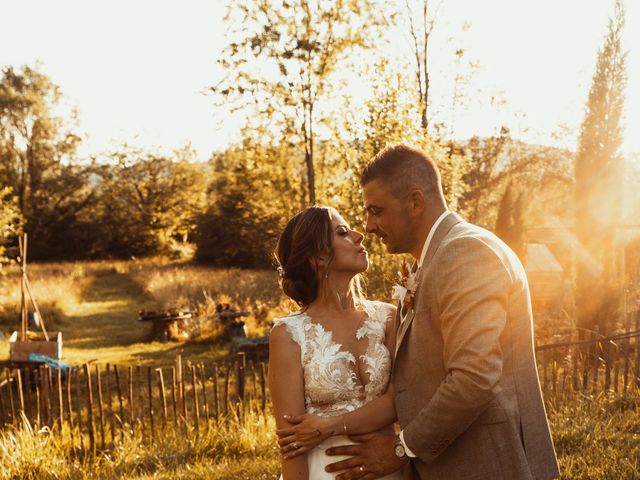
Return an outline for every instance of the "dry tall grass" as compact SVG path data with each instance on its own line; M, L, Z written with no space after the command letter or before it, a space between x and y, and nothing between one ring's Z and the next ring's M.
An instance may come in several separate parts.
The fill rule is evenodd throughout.
M145 444L139 434L129 433L112 448L93 457L74 455L66 435L61 434L57 429L34 431L26 423L0 433L0 479L106 479L166 479L275 480L279 471L279 456L276 446L275 423L271 417L264 418L260 413L250 413L243 422L234 417L225 420L213 421L197 435L192 429L186 434L170 431L151 445ZM585 480L640 479L640 391L635 390L622 397L599 396L590 398L580 395L548 403L550 423L562 472L562 480Z
M30 265L27 270L30 284L37 303L43 317L47 319L47 327L52 330L61 323L66 317L74 312L82 300L83 293L91 281L94 268L91 264L83 263L50 263ZM0 328L14 328L18 327L21 299L20 269L14 264L4 268L0 280ZM28 307L33 310L32 304Z
M67 434L55 428L35 431L25 422L0 433L0 479L45 480L49 479L66 480L101 479L167 479L190 478L237 480L275 479L279 468L274 421L270 418L266 418L259 414L248 414L243 421L233 418L211 421L206 430L201 430L198 434L192 429L185 434L181 431L170 431L151 445L144 442L140 435L129 432L110 449L99 453L96 457L74 453Z
M264 335L272 320L289 312L296 306L282 294L277 281L277 274L273 271L263 271L232 269L217 269L189 264L174 263L170 264L147 263L145 264L130 264L129 273L146 294L150 295L160 310L175 308L187 308L195 312L200 321L198 327L200 335L206 337L219 332L209 329L214 324L210 321L215 312L216 304L228 303L239 310L251 313L245 320L249 336L257 336Z

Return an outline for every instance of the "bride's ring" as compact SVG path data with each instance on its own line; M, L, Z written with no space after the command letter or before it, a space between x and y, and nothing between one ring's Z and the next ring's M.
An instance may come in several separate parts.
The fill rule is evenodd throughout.
M364 466L362 465L361 464L358 468L358 470L362 473L364 473Z
M322 434L320 430L318 429L315 430L315 435L317 436L321 436Z
M300 448L299 447L299 446L298 442L293 442L293 444L292 444L294 449Z

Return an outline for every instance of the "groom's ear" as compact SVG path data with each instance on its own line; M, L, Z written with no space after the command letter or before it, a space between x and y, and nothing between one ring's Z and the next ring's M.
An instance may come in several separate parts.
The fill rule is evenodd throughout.
M419 190L413 190L409 195L408 200L410 212L415 216L418 216L422 214L426 207L426 200L423 192Z

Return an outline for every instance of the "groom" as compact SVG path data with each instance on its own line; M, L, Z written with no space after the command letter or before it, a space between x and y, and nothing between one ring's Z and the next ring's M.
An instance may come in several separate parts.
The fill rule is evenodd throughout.
M401 144L387 147L376 155L361 176L367 219L366 231L380 237L391 254L410 253L414 258L415 281L405 282L410 288L401 300L396 318L397 332L392 380L396 409L401 430L399 435L374 434L358 438L360 444L327 449L329 455L348 455L352 458L329 465L326 470L338 473L337 479L373 479L406 466L407 475L424 480L484 479L488 480L551 479L560 475L541 395L534 354L533 329L529 290L523 266L513 252L492 233L468 223L447 210L438 169L423 151Z

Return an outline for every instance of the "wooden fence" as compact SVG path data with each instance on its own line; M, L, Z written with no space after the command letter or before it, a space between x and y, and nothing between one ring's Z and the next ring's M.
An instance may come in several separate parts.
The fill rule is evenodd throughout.
M245 354L241 351L233 361L222 363L183 364L179 355L172 368L158 368L145 366L85 365L65 372L42 365L35 369L27 368L5 369L0 378L0 427L26 420L36 429L46 426L59 429L69 436L75 451L95 453L110 446L128 432L141 433L144 440L152 443L165 432L198 432L210 427L212 420L237 416L241 418L249 412L268 413L269 404L265 363L246 362ZM634 329L613 336L536 346L536 351L541 385L547 401L572 401L576 392L586 395L610 394L619 395L640 388L640 315Z
M152 442L169 429L176 431L194 429L197 435L203 428L209 428L210 421L235 415L241 418L251 410L265 413L268 401L268 392L266 386L266 364L247 362L244 353L239 353L233 362L205 364L183 364L180 355L172 368L158 368L145 366L85 365L64 372L44 365L35 368L5 369L0 390L0 425L13 424L26 420L35 428L46 426L60 429L70 436L75 449L88 450L95 453L97 449L104 449L125 435L125 431L134 432L139 429L144 439Z
M576 392L580 392L587 395L610 394L623 394L630 390L640 388L640 328L615 335L604 337L594 334L588 339L572 342L565 342L537 346L536 351L541 385L546 397L563 397Z

